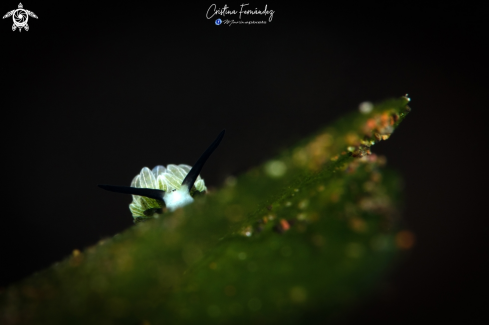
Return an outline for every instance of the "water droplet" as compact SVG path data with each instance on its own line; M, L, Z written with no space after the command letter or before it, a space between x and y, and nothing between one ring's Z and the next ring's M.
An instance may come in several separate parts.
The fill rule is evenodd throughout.
M298 205L299 209L303 209L307 208L308 204L309 206L309 201L306 199L302 200L301 203L300 201Z
M287 169L287 167L285 163L281 161L277 160L276 160L266 163L265 168L265 172L266 172L268 176L275 177L280 177L284 175Z
M234 187L237 183L237 181L236 177L232 176L228 176L225 180L225 184L230 187Z
M373 105L371 102L365 101L366 102L362 102L359 106L359 111L364 114L366 114L370 113L373 109L374 106Z
M307 292L305 288L301 286L295 286L290 289L289 296L293 303L302 303L306 301L307 297Z

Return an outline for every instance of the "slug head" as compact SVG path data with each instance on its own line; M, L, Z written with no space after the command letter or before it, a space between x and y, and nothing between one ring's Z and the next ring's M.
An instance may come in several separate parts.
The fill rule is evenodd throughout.
M223 130L200 157L185 177L180 188L166 192L160 189L144 188L125 186L103 185L97 185L106 190L120 193L136 195L164 201L167 208L171 211L184 206L193 202L194 198L189 194L205 163L210 156L220 143L225 133L225 130Z

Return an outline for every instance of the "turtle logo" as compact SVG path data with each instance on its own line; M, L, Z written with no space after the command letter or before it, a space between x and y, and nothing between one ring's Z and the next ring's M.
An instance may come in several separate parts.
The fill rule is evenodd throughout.
M28 21L28 17L30 16L37 19L39 17L36 15L31 11L23 9L23 7L22 3L19 3L18 8L9 12L3 16L3 19L12 16L14 24L12 26L12 31L14 31L18 28L20 33L23 27L27 32L29 29L29 27L27 23Z

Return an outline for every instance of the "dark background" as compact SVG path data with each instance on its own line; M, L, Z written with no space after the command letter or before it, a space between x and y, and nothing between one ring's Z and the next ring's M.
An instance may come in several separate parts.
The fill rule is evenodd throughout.
M372 151L386 155L390 166L405 176L406 205L403 215L407 225L416 235L416 245L405 261L390 273L373 297L346 316L344 323L411 324L421 321L479 323L487 322L488 282L486 239L489 233L486 208L487 150L486 114L488 93L487 70L489 25L486 11L472 2L381 2L302 4L286 5L267 2L268 8L275 11L272 22L265 25L216 25L204 15L212 2L170 4L155 6L145 2L26 2L23 7L36 13L40 19L29 18L30 31L11 32L12 18L0 21L1 134L3 171L2 220L0 227L0 287L13 283L66 257L75 248L82 249L133 225L128 207L131 198L108 193L96 187L98 183L127 185L143 166L174 163L192 164L221 129L226 128L227 135L202 172L208 187L219 187L225 178L256 165L367 100L375 101L410 93L412 112L390 140L375 146ZM2 1L1 15L17 7L17 1ZM215 2L220 9L225 3L234 10L243 2ZM254 1L249 7L263 9L265 2Z

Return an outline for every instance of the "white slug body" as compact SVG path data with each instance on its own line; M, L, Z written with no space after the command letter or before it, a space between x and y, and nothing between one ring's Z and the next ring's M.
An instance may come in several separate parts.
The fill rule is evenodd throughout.
M166 192L164 197L163 199L167 208L171 211L173 211L179 208L189 204L193 202L194 200L192 196L190 194L187 186L182 186L180 189L171 191L170 192Z
M205 163L209 157L217 147L225 134L225 130L222 130L217 137L204 152L196 162L193 167L184 164L176 165L170 164L166 167L160 165L155 167L151 170L145 166L140 173L132 179L131 186L120 186L101 184L97 186L108 191L132 195L133 200L129 207L134 219L135 223L153 218L158 218L163 212L165 206L170 212L187 205L193 202L195 194L206 192L207 189L205 185L204 180L200 177L200 173Z
M136 195L132 195L133 200L129 207L133 216L136 221L142 221L141 219L158 217L162 212L162 208L166 206L169 211L173 211L178 208L182 207L193 202L193 196L198 192L206 192L207 189L204 181L199 174L190 192L186 185L182 185L183 180L191 169L192 167L184 164L176 165L171 164L166 167L160 165L155 167L151 170L145 166L139 174L135 176L131 183L131 187L157 189L164 191L163 201L164 202L143 196Z

